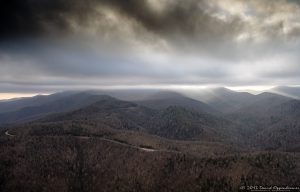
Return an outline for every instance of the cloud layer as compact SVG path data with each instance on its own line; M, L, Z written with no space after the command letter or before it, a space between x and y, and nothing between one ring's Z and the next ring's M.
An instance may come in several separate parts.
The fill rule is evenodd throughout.
M5 92L24 91L73 89L80 88L119 86L138 86L149 85L153 86L170 85L206 85L229 86L274 85L298 85L300 78L299 66L300 26L300 5L298 1L286 0L271 1L267 0L130 0L89 0L85 1L77 0L5 0L1 3L0 14L0 21L2 26L0 30L0 91Z

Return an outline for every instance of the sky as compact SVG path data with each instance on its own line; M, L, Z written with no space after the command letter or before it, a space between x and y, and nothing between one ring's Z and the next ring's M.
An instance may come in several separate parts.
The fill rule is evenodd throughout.
M200 87L221 86L230 87L236 90L243 89L262 89L280 85L293 86L300 84L300 1L296 0L125 0L2 0L0 8L0 74L0 98L8 98L24 94L48 93L65 90L110 88L108 89L145 88L187 87L196 88Z

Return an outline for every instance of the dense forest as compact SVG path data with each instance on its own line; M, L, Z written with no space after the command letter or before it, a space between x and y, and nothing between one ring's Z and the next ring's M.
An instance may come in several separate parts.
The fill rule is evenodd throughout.
M13 111L3 112L0 116L9 117L17 123L3 122L1 127L0 146L0 191L154 191L245 191L251 186L296 186L300 183L300 146L299 101L276 94L267 94L255 96L252 103L236 110L225 112L213 106L174 92L160 92L149 96L148 100L130 101L125 101L108 96L85 92L61 95L57 99L53 99L54 95L44 97L45 103L40 103L34 106L30 103L24 106L28 101L24 100L20 108ZM17 105L14 100L0 105ZM160 100L169 100L168 104ZM197 111L194 106L198 107Z

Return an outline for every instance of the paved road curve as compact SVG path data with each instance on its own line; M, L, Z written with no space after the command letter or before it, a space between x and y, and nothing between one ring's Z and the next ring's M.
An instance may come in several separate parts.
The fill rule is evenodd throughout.
M82 139L87 139L94 138L101 139L99 140L110 142L115 144L120 145L127 147L134 148L142 151L149 152L160 152L177 153L182 153L178 151L168 150L155 149L142 147L137 146L122 142L115 140L110 139L101 137L97 137L81 136L74 136L74 137ZM7 130L4 134L10 137L13 137L17 135L10 134ZM60 136L55 136L58 137ZM53 137L52 135L51 137Z
M14 135L10 134L7 130L5 133L5 135L12 137L16 136Z

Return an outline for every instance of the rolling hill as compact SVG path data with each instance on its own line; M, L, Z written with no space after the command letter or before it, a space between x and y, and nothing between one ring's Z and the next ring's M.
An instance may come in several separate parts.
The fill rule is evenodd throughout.
M39 95L32 97L22 98L18 98L10 100L2 100L2 102L0 102L0 114L19 110L25 107L29 107L38 106L58 100L68 96L74 94L74 92L61 92L57 93L49 95Z
M220 141L235 142L241 144L242 139L239 131L242 130L241 126L225 119L208 114L201 114L187 109L182 107L172 106L160 111L152 118L148 124L146 124L150 126L149 132L163 137L174 139L194 140L207 141Z
M143 100L135 102L137 103L144 106L155 109L165 109L171 106L177 106L192 110L200 113L219 114L221 113L207 104L203 102L193 99L176 92L166 91L160 91L162 92L157 92L157 93L150 96Z
M226 114L234 111L253 102L256 96L246 92L239 92L233 91L229 89L221 87L221 88L204 89L198 90L197 91L187 92L188 93L186 94L195 99L206 103L210 106L219 111Z
M283 86L279 86L277 87L276 87L270 90L270 92L272 92L283 95L289 97L291 97L295 99L300 99L300 87L295 87Z
M50 114L55 113L71 111L82 107L87 106L103 98L103 96L96 95L92 95L88 93L82 92L83 93L78 93L65 96L59 99L56 98L53 102L52 99L53 96L48 96L47 102L44 104L25 107L15 111L0 114L0 124L11 124L27 122L31 121L36 120Z
M172 106L162 109L153 109L130 102L108 97L91 105L69 113L57 114L47 117L40 121L45 122L51 122L70 121L74 120L83 121L109 128L120 130L127 130L144 131L144 132L172 139L209 141L218 141L237 142L242 140L239 131L242 130L241 126L230 121L208 114L199 113L189 109L177 106Z
M271 118L277 120L266 128L256 134L257 142L257 146L268 149L277 149L285 151L300 151L300 139L299 141L300 135L300 100L290 100L275 107L273 112Z
M280 108L281 104L282 104L292 99L290 98L279 95L271 93L262 93L258 95L257 95L255 99L256 100L252 103L241 108L227 115L226 117L230 119L238 121L241 123L253 128L255 130L263 129L275 123L275 122L279 120L277 119L280 112Z

